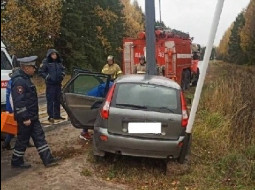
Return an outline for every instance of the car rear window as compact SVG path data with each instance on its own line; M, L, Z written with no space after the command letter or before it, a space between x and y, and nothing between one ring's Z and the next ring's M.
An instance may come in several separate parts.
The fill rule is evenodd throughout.
M126 105L128 105L126 107L135 108L133 109L138 108L139 110L139 107L149 110L161 112L170 112L179 113L180 111L180 104L179 91L173 88L149 84L126 83L119 84L117 84L116 89L114 93L113 105L112 106L118 107L122 107Z

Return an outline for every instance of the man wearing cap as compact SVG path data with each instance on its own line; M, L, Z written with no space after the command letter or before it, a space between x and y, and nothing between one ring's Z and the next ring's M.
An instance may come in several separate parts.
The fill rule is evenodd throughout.
M60 104L61 88L61 84L64 78L65 74L65 68L62 64L62 60L58 52L54 49L49 49L47 53L46 57L40 67L39 72L40 76L41 76L45 79L46 87L47 108L48 115L48 119L50 122L54 122L54 119L59 120L65 120L65 118L61 117L60 112Z
M146 66L145 55L144 57L143 55L139 57L139 64L135 65L134 69L133 74L145 74L146 72Z
M122 74L121 68L120 68L118 64L114 63L114 57L111 55L109 55L107 59L107 64L103 67L102 72L102 73L106 74L111 75L111 80L115 80L116 78Z
M35 63L37 56L32 56L19 59L21 68L13 73L11 77L12 83L11 92L13 101L14 111L14 117L18 124L18 129L17 140L14 149L11 162L12 167L19 168L28 168L32 165L25 163L23 158L29 141L30 137L31 136L37 149L40 156L45 166L52 166L57 164L57 159L53 157L51 153L48 145L45 139L45 135L39 120L38 111L38 99L35 85L32 82L30 78L32 77L34 73L36 68Z

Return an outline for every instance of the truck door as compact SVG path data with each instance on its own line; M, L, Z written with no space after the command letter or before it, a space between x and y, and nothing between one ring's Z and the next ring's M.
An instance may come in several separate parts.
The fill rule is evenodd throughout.
M125 42L124 45L123 55L123 59L124 63L123 68L125 74L132 74L133 69L134 65L134 53L133 42Z

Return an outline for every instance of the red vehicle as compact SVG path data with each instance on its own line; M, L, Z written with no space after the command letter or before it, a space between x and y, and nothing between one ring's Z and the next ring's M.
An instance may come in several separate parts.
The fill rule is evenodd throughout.
M191 83L195 84L198 77L199 72L197 67L198 59L193 61L193 56L195 59L197 58L193 53L199 57L199 53L191 51L194 49L192 45L192 40L188 34L180 35L175 34L168 30L155 30L156 40L156 62L159 73L163 75L168 78L173 79L181 85L183 89L188 89ZM146 56L146 45L145 32L140 32L137 38L124 38L123 43L123 68L124 74L132 74L134 66L139 63L139 58L142 54Z

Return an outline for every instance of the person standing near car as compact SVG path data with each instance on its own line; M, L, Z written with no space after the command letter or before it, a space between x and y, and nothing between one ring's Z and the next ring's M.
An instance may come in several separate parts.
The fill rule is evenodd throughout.
M139 57L139 64L135 65L134 69L133 74L145 74L146 72L146 65L145 56L143 55Z
M116 78L122 74L122 71L119 65L114 62L114 56L110 55L107 58L107 64L103 67L102 72L104 74L106 74L111 75L111 79L112 81L116 79Z
M35 63L38 56L32 56L19 59L21 68L12 74L11 78L12 82L11 91L13 101L14 111L14 117L17 122L18 126L18 130L17 139L14 149L11 161L11 166L15 168L28 168L32 165L25 163L23 158L30 138L31 136L37 149L41 159L46 167L52 166L57 164L58 159L53 157L51 153L50 149L45 139L45 135L39 120L39 115L38 100L36 88L32 82L30 78L33 76L36 69Z
M65 118L61 117L60 112L60 105L61 87L65 74L65 68L62 63L62 60L58 52L54 49L49 49L46 56L41 65L39 71L39 75L43 77L45 79L46 87L47 110L48 116L48 120L53 123L54 119L59 120L65 120Z
M11 93L12 80L11 77L13 72L14 73L17 69L18 71L19 67L15 67L12 69L12 73L10 73L9 75L10 79L7 84L6 91L6 110L4 110L10 113L13 113L13 103ZM2 146L2 148L7 150L11 150L15 147L11 147L11 141L14 137L14 135L12 134L6 134L6 136L4 142ZM29 142L28 145L28 147L34 147L34 145L33 144Z

